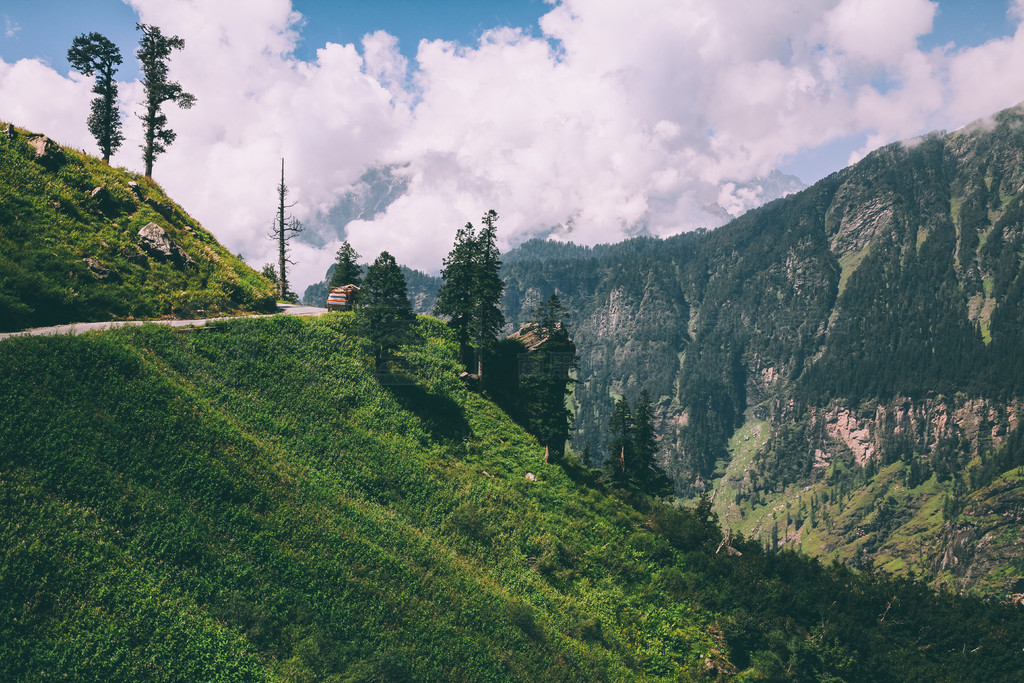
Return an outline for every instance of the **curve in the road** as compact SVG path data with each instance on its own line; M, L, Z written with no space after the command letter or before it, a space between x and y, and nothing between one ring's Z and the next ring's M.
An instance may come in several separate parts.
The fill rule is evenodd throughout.
M139 325L152 323L167 325L174 327L200 327L210 322L240 317L270 317L266 315L257 315L253 316L227 316L223 317L187 320L106 321L102 322L76 323L47 327L35 328L13 332L0 333L0 340L18 336L31 336L69 334L76 335L92 331L112 329L129 325ZM316 316L327 312L327 308L278 303L278 314L305 316Z

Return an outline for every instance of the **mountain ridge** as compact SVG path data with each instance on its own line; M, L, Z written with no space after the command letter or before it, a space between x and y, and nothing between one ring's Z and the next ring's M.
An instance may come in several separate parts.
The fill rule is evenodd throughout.
M1024 383L1019 348L1024 344L1021 285L1022 185L1024 181L1024 115L1016 107L954 133L925 135L909 144L895 143L793 195L769 203L716 230L661 240L631 240L586 257L509 259L505 315L518 324L533 303L555 291L573 314L572 324L581 356L574 450L601 451L607 418L618 395L631 400L644 388L656 401L664 463L683 493L722 489L715 506L722 517L765 513L759 499L770 498L769 523L791 528L773 507L788 502L779 492L796 484L816 486L815 501L842 478L848 490L864 467L838 432L821 438L824 421L808 412L852 410L851 431L869 432L877 404L894 414L906 398L918 413L941 396L941 412L952 415L968 401L1000 404L987 427L992 439L966 439L957 426L942 435L955 445L937 451L938 442L894 424L874 431L873 464L879 470L900 459L904 471L901 487L936 470L945 478L929 496L964 497L973 486L967 468L976 466L978 487L996 463L1013 463L1022 456L1003 446L1020 428L1016 417ZM745 490L735 490L722 483L738 428L762 420L771 437L750 464ZM986 586L982 576L961 586L1003 595L1011 577ZM839 556L849 561L883 555L853 543ZM914 571L941 581L930 560ZM885 562L905 573L906 551ZM1004 571L1024 572L1017 562Z

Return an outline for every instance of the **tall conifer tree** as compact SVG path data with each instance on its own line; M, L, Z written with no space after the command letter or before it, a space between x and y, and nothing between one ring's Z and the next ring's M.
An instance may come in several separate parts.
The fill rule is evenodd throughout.
M117 103L118 86L114 78L116 67L122 63L121 53L117 46L101 34L94 32L75 37L66 57L72 67L87 77L95 75L95 83L91 91L99 96L91 102L91 112L87 121L88 129L96 140L102 154L103 161L109 163L110 157L120 146L124 139L121 129L122 125Z
M435 313L449 318L449 323L455 330L463 347L470 341L476 348L477 377L483 378L483 353L494 344L505 321L499 305L505 287L500 275L500 253L496 244L496 223L499 215L491 209L483 217L481 231L476 235L470 222L459 230L452 250L444 261L442 272L443 281L434 308Z
M159 27L139 23L135 26L144 33L136 54L141 64L145 94L145 112L139 116L143 123L144 134L143 155L146 176L151 177L154 160L176 139L176 133L167 127L167 117L161 110L164 103L172 102L182 109L190 109L196 102L195 96L183 90L180 84L168 80L168 60L172 51L183 49L185 41L177 36L164 36Z
M525 398L528 428L550 451L557 458L563 456L572 417L571 411L566 407L566 398L574 381L571 373L576 367L576 347L569 333L567 322L568 314L555 293L534 311L533 328L543 341L532 353L538 362L529 365L531 371L521 378L521 388Z
M492 208L482 218L482 226L477 239L476 259L477 263L475 287L474 285L476 310L472 328L473 341L477 349L477 367L479 376L483 378L483 355L494 343L505 322L504 317L499 306L504 289L504 283L500 276L501 259L496 243L496 223L498 215Z
M328 287L338 287L350 284L358 286L362 283L362 270L356 261L361 257L346 240L337 252L335 268L330 279Z
M627 401L622 397L616 401L614 410L608 421L608 430L611 440L608 444L608 456L606 462L606 469L610 470L615 480L625 481L632 468L633 448L633 417Z
M384 250L367 270L361 293L363 303L360 311L369 337L373 345L376 367L381 368L396 348L411 339L411 327L415 317L408 295L405 277L392 255Z
M476 237L472 223L468 223L458 230L452 250L444 260L441 275L443 281L434 304L434 313L449 318L449 325L455 330L460 346L460 353L464 357L469 344L471 327L475 307L473 290L476 273L475 254L477 247Z

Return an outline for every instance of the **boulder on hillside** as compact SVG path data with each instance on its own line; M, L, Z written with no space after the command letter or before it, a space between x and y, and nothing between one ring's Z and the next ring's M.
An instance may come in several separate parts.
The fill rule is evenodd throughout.
M96 279L101 280L108 279L111 275L110 269L103 265L97 258L87 257L82 259L85 263L88 270Z
M34 149L34 159L43 166L52 170L64 163L65 159L63 151L58 145L45 135L32 135L27 138L27 142Z
M159 259L172 261L179 265L195 266L195 262L190 255L169 237L164 229L155 223L150 222L139 231L140 242L143 249L151 256Z
M93 201L97 211L102 215L110 217L114 216L120 213L118 205L116 201L106 188L101 186L94 189L90 192L90 197Z

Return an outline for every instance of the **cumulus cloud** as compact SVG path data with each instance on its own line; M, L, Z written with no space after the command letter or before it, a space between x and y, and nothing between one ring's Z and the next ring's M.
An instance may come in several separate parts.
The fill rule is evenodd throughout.
M494 207L501 215L498 232L505 249L536 235L587 243L609 242L640 233L667 235L701 226L713 227L765 200L752 181L784 160L837 140L860 139L851 161L878 145L938 128L952 128L1015 103L1024 96L1024 33L971 48L920 49L919 39L930 32L937 5L926 0L799 0L773 4L757 0L637 0L559 0L540 21L540 37L515 28L486 30L475 45L423 40L412 64L400 53L396 38L379 30L355 45L325 44L308 63L294 56L303 21L287 0L228 0L206 4L187 0L128 0L140 19L186 39L186 49L172 56L171 76L199 98L195 109L166 111L179 138L155 164L155 178L226 244L255 264L273 260L273 245L264 238L272 218L282 156L296 216L308 225L306 240L294 246L296 288L320 279L341 239L347 237L368 261L385 248L403 263L436 271L458 227ZM37 61L0 62L0 116L87 149L95 147L85 129L91 79L61 75ZM341 199L358 191L364 172L385 167L406 189L385 211L348 223L343 233L326 218ZM134 115L126 120L126 143L113 162L138 169L141 131ZM140 83L122 83L122 108L135 112L143 96ZM1019 23L1024 2L1015 0L1006 10Z

